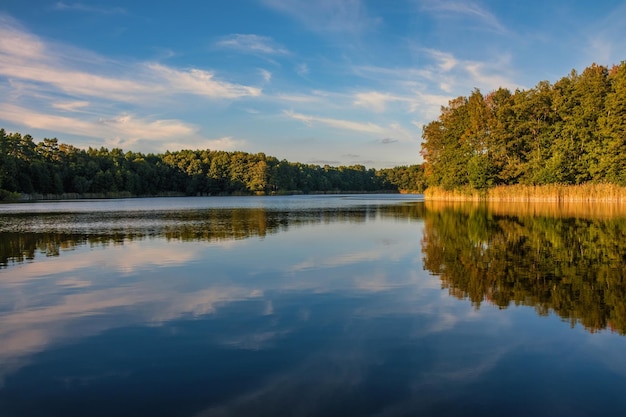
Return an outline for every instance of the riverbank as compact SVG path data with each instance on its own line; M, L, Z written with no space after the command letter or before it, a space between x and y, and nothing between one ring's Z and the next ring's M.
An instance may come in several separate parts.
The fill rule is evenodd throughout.
M103 199L137 198L150 197L177 197L184 196L184 194L175 192L167 193L160 193L157 195L152 195L142 196L134 195L128 192L108 192L106 193L86 193L82 194L76 193L48 194L41 194L35 193L31 194L19 193L11 193L7 197L9 198L1 199L5 202L19 202L42 201L65 200Z
M626 187L622 187L612 184L552 185L531 186L519 185L499 186L485 190L466 189L446 190L435 187L430 187L424 191L424 199L435 201L483 201L506 202L548 202L557 203L561 202L574 203L626 203Z
M186 194L176 192L160 193L153 195L134 195L128 192L87 193L82 194L76 193L50 194L30 194L10 192L0 190L0 199L0 203L12 203L42 201L52 201L102 199L143 198L166 197L194 197ZM198 193L194 196L200 197L213 196L219 197L228 196L252 196L295 195L329 195L352 194L409 194L412 192L391 190L363 191L312 191L306 193L300 190L284 191L274 192L267 194L263 192L249 193L240 192L226 193L221 193L213 195L206 193Z

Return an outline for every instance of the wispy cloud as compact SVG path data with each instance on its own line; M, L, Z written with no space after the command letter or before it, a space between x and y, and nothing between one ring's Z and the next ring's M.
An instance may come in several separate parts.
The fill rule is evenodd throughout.
M246 141L236 139L232 137L228 136L223 138L213 139L207 140L206 143L210 149L217 150L227 150L231 151L233 150L240 149Z
M278 44L270 37L253 34L232 34L222 38L214 44L219 47L232 49L247 53L278 55L284 55L289 54L289 51L284 47Z
M307 115L290 111L284 111L284 114L290 118L300 121L309 126L313 126L315 124L320 124L336 128L360 132L373 133L382 133L386 130L377 124L371 123L358 122L347 120Z
M458 60L450 53L445 52L432 49L424 49L424 52L437 62L438 67L441 71L448 72L458 65Z
M492 91L501 87L510 89L525 88L525 87L516 82L512 81L510 74L511 70L507 69L508 65L505 61L509 58L502 56L500 62L486 63L488 62L467 61L463 62L461 67L475 87L479 87L487 91ZM467 90L464 95L469 95L471 91Z
M626 27L623 16L625 16L626 10L626 4L621 4L614 9L588 32L586 43L583 47L584 55L583 53L584 60L581 60L581 66L588 66L590 61L605 65L617 64L623 60L626 55L626 44L622 41L626 36Z
M163 152L167 150L192 149L206 149L230 151L241 149L247 145L246 141L229 136L214 139L203 137L200 133L198 127L180 120L172 119L157 119L124 113L105 118L96 115L76 117L70 114L64 116L35 111L23 107L0 103L0 112L2 119L34 129L61 131L67 134L98 139L104 139L106 146L132 149L140 143L143 152ZM68 103L69 108L82 107L82 103ZM93 142L93 146L100 146L101 142Z
M304 77L308 75L310 70L309 69L308 65L305 63L301 63L297 65L295 69L296 72L299 76Z
M271 72L264 69L259 69L259 71L263 79L266 83L270 82L272 77L272 73Z
M278 94L273 97L280 101L292 102L297 103L319 103L323 98L318 95L294 94Z
M383 93L375 91L365 92L355 94L355 99L353 103L356 106L368 108L379 113L385 111L388 103L393 102L404 102L409 103L413 102L415 98L397 96L389 93Z
M153 62L125 63L103 58L92 53L64 45L45 41L23 29L16 21L0 13L0 82L5 100L0 105L0 119L31 128L60 132L83 137L102 138L108 143L131 145L139 141L146 141L151 151L169 139L179 140L184 137L192 144L202 140L195 125L171 118L156 117L146 113L146 108L178 98L182 95L212 100L233 100L248 97L258 97L263 93L260 88L230 82L219 78L211 71L196 68L180 69ZM261 72L266 81L272 76L269 72ZM228 146L224 141L217 146Z
M24 59L35 58L39 58L43 55L44 46L43 42L33 35L21 29L17 22L9 16L0 13L0 53L5 60L8 57L12 57Z
M389 112L393 111L397 113L399 111L410 114L416 113L429 118L436 117L442 105L447 104L453 97L447 94L431 94L418 87L412 87L408 88L408 93L406 86L402 86L405 95L401 95L390 92L371 91L355 93L353 103L354 106L366 108L372 111L379 113ZM399 85L403 84L401 80L396 80Z
M118 7L109 8L83 4L84 3L72 3L58 2L53 6L54 10L67 11L73 11L93 13L102 14L126 14L126 10L124 8Z
M275 10L284 13L303 24L309 29L314 31L326 33L332 32L337 33L337 32L357 34L365 31L377 26L380 22L380 18L370 17L368 12L365 6L361 0L320 0L316 1L304 0L261 0L265 5Z
M482 28L502 33L506 33L506 28L501 24L495 15L474 2L462 0L422 0L420 3L422 10L432 13L442 18L455 17L461 17L465 19L475 20L480 22Z
M515 71L511 65L511 57L507 54L501 54L488 61L465 60L457 58L454 54L439 50L424 48L416 48L415 51L426 64L419 67L395 68L368 66L361 66L352 68L356 75L367 79L376 80L384 76L386 86L393 90L385 92L377 91L362 92L355 94L354 104L363 107L380 112L385 111L388 104L395 102L405 103L409 108L410 112L434 109L438 111L440 106L445 104L455 95L468 95L473 87L479 88L484 91L491 91L501 87L512 89L525 88L515 81Z
M230 99L248 96L258 96L262 93L259 88L242 85L216 80L212 72L196 69L184 71L179 70L159 64L147 64L146 67L155 75L158 82L167 81L166 85L173 88L172 92L201 95L212 98L223 98Z
M217 79L212 72L194 68L182 70L169 67L156 63L140 62L131 65L95 57L96 65L85 64L83 55L94 55L87 52L47 43L22 29L10 18L0 15L0 77L23 80L61 93L73 95L77 97L96 97L109 100L127 102L150 101L157 97L178 94L188 94L202 96L214 99L230 99L248 96L257 96L262 93L259 88L232 83Z
M75 112L85 108L89 106L89 101L66 101L64 102L60 102L52 103L52 108L63 110L69 112Z
M130 142L138 139L147 138L155 140L180 136L188 136L196 133L197 128L192 125L176 120L139 118L130 114L120 114L114 117L104 118L93 117L89 118L56 115L32 110L16 105L1 103L0 108L0 113L3 119L35 129L53 130L62 131L70 134L91 137L107 137L111 139L122 138Z

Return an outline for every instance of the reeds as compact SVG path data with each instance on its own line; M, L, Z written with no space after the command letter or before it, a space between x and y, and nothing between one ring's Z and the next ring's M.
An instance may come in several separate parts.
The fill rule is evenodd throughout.
M534 217L538 216L554 218L612 219L617 218L626 218L626 204L599 202L579 203L581 202L558 202L504 201L462 201L426 200L425 203L426 210L439 211L451 208L458 211L469 213L481 208L486 208L491 213L497 215L523 217L527 216Z
M515 185L499 186L486 190L476 190L469 188L459 189L450 191L435 187L430 187L424 192L425 200L464 201L489 201L514 202L592 203L611 203L626 204L626 188L614 184L592 183L586 183L579 185L567 185L555 184L535 186L529 185Z

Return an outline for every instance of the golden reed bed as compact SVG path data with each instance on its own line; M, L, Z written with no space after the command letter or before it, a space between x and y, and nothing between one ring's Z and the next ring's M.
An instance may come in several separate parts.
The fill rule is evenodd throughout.
M585 184L576 186L556 185L534 186L517 185L496 187L485 192L473 190L460 190L450 191L434 188L427 189L424 194L427 208L436 209L447 207L470 208L483 205L489 208L493 213L507 215L541 215L555 217L611 218L617 216L626 216L626 187L609 184Z
M485 190L462 189L450 191L435 187L431 187L425 190L424 195L427 200L468 201L498 201L521 202L591 202L614 203L626 203L626 188L611 184L583 184L581 185L546 185L536 186L520 185L500 186Z

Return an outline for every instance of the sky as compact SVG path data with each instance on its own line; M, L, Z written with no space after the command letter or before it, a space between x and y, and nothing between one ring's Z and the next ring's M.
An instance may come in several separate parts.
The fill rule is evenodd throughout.
M626 0L250 0L112 1L0 0L0 127L8 131L32 135L36 142L53 137L78 147L105 147L147 153L194 149L259 152L289 161L334 166L359 164L376 169L421 163L420 148L422 127L439 116L441 107L457 96L469 96L476 87L484 94L499 88L528 89L545 80L554 82L575 70L580 72L593 63L610 66L626 59Z

